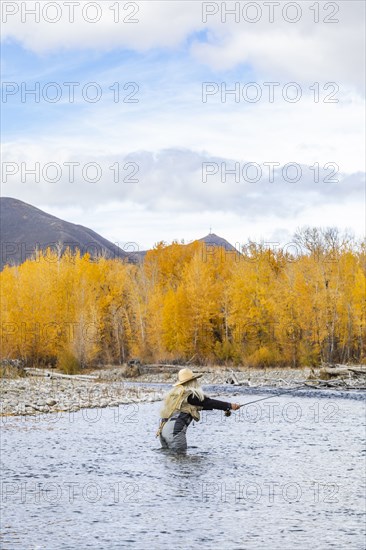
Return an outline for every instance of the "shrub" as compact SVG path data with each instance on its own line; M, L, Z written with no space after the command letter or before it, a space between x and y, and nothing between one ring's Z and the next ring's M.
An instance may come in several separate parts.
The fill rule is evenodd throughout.
M65 374L76 374L81 371L81 366L79 361L71 351L67 350L62 350L58 356L57 363L57 367Z

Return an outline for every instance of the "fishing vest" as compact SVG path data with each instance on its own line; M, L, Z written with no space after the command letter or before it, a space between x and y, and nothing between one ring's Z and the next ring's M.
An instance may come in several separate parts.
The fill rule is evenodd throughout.
M177 387L172 389L167 396L163 407L161 413L161 418L170 418L176 410L177 411L187 413L191 415L195 421L200 421L200 411L203 407L194 406L188 403L188 397L192 394L192 390L186 390L182 387Z

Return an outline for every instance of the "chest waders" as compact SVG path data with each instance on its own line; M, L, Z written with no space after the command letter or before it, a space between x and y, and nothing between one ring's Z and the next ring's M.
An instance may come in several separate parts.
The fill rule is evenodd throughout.
M184 396L184 389L178 396L172 407L173 413L167 418L162 418L156 436L160 438L160 442L163 448L167 448L177 452L183 452L187 450L186 430L193 419L193 415L188 412L184 411L184 409L192 410L193 414L197 417L198 412L198 420L199 418L198 408L188 405L184 406L184 402L188 396Z

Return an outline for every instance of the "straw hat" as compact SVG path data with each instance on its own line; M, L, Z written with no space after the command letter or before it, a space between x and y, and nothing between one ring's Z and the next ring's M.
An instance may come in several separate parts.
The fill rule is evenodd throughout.
M184 384L192 380L199 378L203 376L203 374L194 374L191 369L187 368L186 368L179 370L178 377L178 382L173 385L176 386Z

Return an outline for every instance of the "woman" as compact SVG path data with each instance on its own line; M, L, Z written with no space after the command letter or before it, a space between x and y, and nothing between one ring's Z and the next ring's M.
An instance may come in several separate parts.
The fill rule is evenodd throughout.
M184 368L179 371L178 376L178 381L166 396L164 401L164 405L161 411L161 417L160 426L156 436L160 436L160 441L163 448L168 448L175 451L180 452L186 451L187 447L186 432L189 425L193 420L200 421L200 410L211 410L216 409L226 411L235 410L239 409L240 405L213 399L205 396L197 381L203 374L194 374L189 368Z

